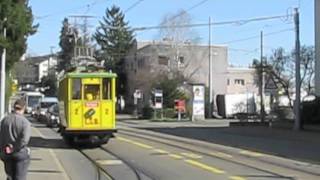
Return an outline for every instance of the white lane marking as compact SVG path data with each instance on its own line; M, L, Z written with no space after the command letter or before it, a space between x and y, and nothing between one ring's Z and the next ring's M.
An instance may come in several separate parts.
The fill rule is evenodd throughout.
M101 165L120 165L124 163L120 160L97 160L96 162Z
M240 154L242 154L254 157L261 157L265 155L262 154L257 152L244 150L245 151L241 151Z
M34 131L43 139L47 139L37 128L33 127Z
M53 150L51 149L49 149L49 153L50 153L54 160L56 165L57 165L59 170L61 171L63 176L65 180L71 180L71 178L67 175L66 171L60 161L57 157Z

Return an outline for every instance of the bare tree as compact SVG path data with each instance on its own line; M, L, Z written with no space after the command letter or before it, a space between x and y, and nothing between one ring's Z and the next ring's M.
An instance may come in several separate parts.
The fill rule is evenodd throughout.
M283 48L279 48L275 50L274 49L273 53L269 59L267 64L265 66L266 75L274 82L275 82L279 89L277 90L282 90L289 100L289 105L293 109L292 96L295 92L295 64L294 51L290 54L286 53ZM310 46L302 46L301 49L301 79L300 83L303 90L308 94L312 93L314 86L313 82L314 76L314 48Z
M195 52L194 47L198 43L200 39L196 32L192 28L188 27L181 27L181 25L187 25L191 24L192 20L191 16L185 10L181 10L176 13L165 15L160 24L163 28L160 29L159 34L164 43L170 46L169 54L170 54L171 63L169 67L171 72L176 73L180 71L183 75L185 70L186 70L190 63L184 59L183 55L186 55L186 48L187 50L188 59L192 59L191 58ZM199 67L194 67L195 72L190 74L191 76L200 69L200 65Z

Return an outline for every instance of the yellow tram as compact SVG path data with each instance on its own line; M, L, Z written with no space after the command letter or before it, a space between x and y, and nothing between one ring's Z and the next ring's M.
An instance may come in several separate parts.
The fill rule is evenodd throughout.
M59 97L60 131L62 136L67 142L78 143L86 142L93 143L108 143L109 138L113 137L113 133L116 132L115 121L115 104L116 100L115 91L115 83L117 75L113 73L102 71L94 71L92 72L84 70L82 71L77 71L66 73L59 82Z

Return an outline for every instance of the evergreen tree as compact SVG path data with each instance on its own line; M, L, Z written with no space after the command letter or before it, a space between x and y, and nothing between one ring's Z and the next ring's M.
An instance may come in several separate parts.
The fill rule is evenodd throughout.
M38 25L33 25L33 18L32 11L28 4L28 0L0 0L0 33L1 31L0 40L0 48L5 47L7 51L6 62L6 66L7 70L10 70L14 63L18 61L25 52L27 47L26 40L27 42L27 37L35 33ZM7 32L6 34L6 38L3 37L3 29L6 28Z
M75 44L75 40L77 36L77 32L74 28L73 29L69 23L67 18L65 18L62 23L63 24L62 28L60 32L60 39L59 46L61 47L61 51L59 55L59 59L60 59L58 66L58 71L65 70L67 69L70 64L71 58L72 60Z
M126 76L124 70L124 59L129 49L132 47L134 38L133 32L128 25L128 22L125 22L125 15L121 11L119 7L113 6L112 5L111 9L107 9L105 16L102 21L99 22L100 24L95 33L94 37L101 49L98 51L97 56L98 60L105 60L105 65L108 70L112 70L118 74L117 88L118 94L123 95L125 94L126 86Z

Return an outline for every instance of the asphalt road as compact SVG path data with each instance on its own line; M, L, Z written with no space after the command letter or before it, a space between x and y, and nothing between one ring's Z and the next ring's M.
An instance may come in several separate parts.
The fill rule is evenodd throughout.
M119 133L106 145L96 148L76 149L65 144L55 129L50 129L38 123L33 124L41 136L33 139L30 145L34 148L39 147L49 149L54 153L61 165L62 171L67 174L67 179L84 180L104 179L135 180L176 180L181 179L186 180L210 180L214 179L221 180L227 179L236 180L262 180L287 179L316 180L320 179L320 168L317 164L306 163L264 154L211 143L204 144L198 140L178 137L128 127L125 123L119 123ZM96 167L97 163L103 171L112 177L107 176Z

